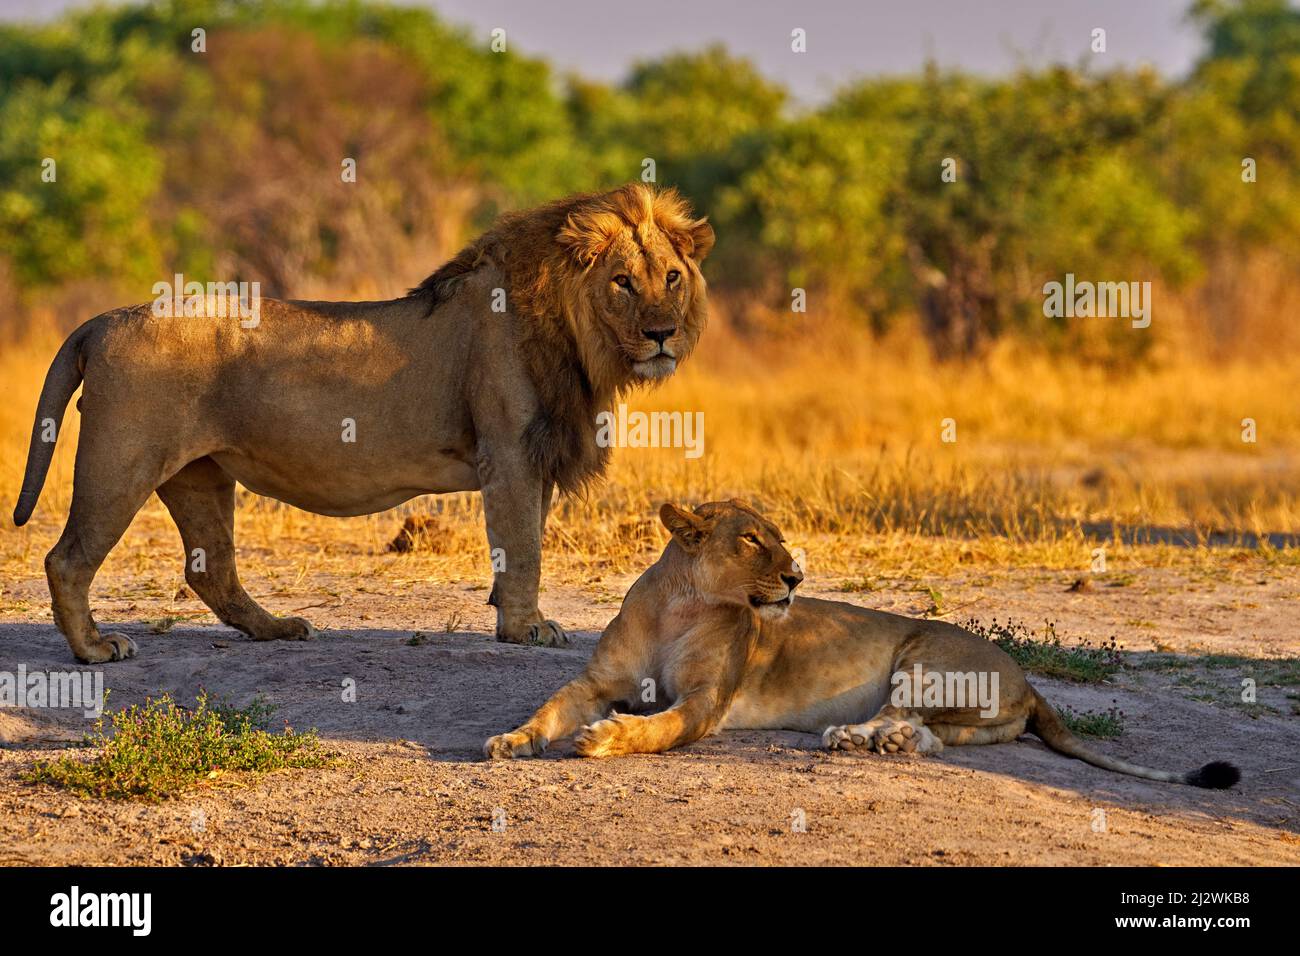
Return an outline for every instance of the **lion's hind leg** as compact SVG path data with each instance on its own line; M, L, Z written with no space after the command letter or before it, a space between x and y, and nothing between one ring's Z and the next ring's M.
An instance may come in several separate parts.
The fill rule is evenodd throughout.
M1025 731L1026 721L1024 717L1002 723L969 725L951 723L935 722L928 724L929 729L945 744L955 746L966 746L1004 743L1013 741Z
M868 749L880 753L937 753L946 745L994 744L1013 740L1025 730L1027 717L1032 711L1032 693L1019 667L994 645L951 625L933 625L914 632L892 663L889 701L869 720L862 724L827 728L822 740L831 749Z
M188 584L222 622L247 634L255 640L308 640L316 635L315 629L305 619L294 617L279 618L270 614L247 594L237 576L234 542L234 481L210 458L202 458L188 464L156 491L168 509L180 532L185 550L185 576Z
M77 660L88 664L122 660L136 655L138 646L127 635L119 633L101 634L89 608L89 591L95 574L151 494L155 484L165 476L166 464L141 453L131 454L133 442L125 429L114 431L108 422L101 427L88 412L84 418L74 471L73 494L67 521L61 537L45 558L45 567L51 595L54 620Z
M976 723L954 722L950 711L947 715L950 719L924 717L916 712L892 707L883 708L873 719L861 724L828 727L823 736L823 743L828 749L851 750L863 749L883 754L902 753L938 753L946 746L963 746L995 744L1013 741L1025 731L1026 719L1021 716L998 722L980 721Z
M823 734L823 746L835 750L867 750L882 754L907 753L929 754L941 752L945 742L929 728L918 713L887 705L872 718L864 723L828 727Z

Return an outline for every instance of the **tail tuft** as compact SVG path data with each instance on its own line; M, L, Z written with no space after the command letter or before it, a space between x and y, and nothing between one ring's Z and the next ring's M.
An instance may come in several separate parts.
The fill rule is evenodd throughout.
M1237 767L1227 762L1217 761L1206 764L1198 770L1190 772L1184 778L1185 784L1208 789L1227 789L1236 784L1240 779L1240 772Z

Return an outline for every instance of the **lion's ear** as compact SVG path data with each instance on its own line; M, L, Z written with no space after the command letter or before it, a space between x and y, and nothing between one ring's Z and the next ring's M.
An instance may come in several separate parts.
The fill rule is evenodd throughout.
M689 553L693 553L705 541L709 528L708 522L699 516L670 503L664 503L661 507L659 514L662 522L672 535L674 540Z
M566 219L565 224L556 235L556 241L570 252L580 264L586 266L595 261L612 243L621 224L617 216L607 213L571 213Z
M692 221L682 216L676 223L661 226L676 250L682 257L691 259L698 264L702 262L714 245L715 237L714 230L705 218Z
M713 248L715 241L715 234L713 228L705 218L696 221L689 226L689 231L692 247L687 254L698 263L702 262Z

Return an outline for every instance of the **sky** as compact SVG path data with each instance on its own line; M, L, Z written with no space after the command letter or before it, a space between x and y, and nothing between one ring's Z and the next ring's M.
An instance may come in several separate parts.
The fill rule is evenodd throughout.
M822 101L833 88L857 76L916 72L930 56L941 65L985 73L1005 72L1023 64L1039 66L1052 62L1075 64L1085 57L1099 68L1151 64L1167 76L1184 74L1200 52L1199 36L1184 17L1191 0L796 0L424 0L410 0L488 37L492 28L505 28L508 43L519 52L546 57L560 69L607 81L621 80L631 62L718 42L754 61L764 73L782 81L803 102ZM68 0L0 0L0 18L44 19L75 3ZM1107 30L1107 53L1090 53L1091 32L1096 26ZM799 27L807 32L807 53L791 53L791 31Z

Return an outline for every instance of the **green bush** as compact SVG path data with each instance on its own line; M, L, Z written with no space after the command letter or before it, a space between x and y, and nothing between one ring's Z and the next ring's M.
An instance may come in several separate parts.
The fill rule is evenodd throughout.
M314 769L331 765L334 756L323 751L314 732L299 734L287 726L278 734L266 728L273 709L260 698L242 710L213 700L201 692L194 708L180 707L168 694L111 714L99 720L83 744L96 751L89 759L73 753L37 764L27 777L29 782L58 785L92 797L137 798L154 801L172 798L226 772L261 773L283 769Z

